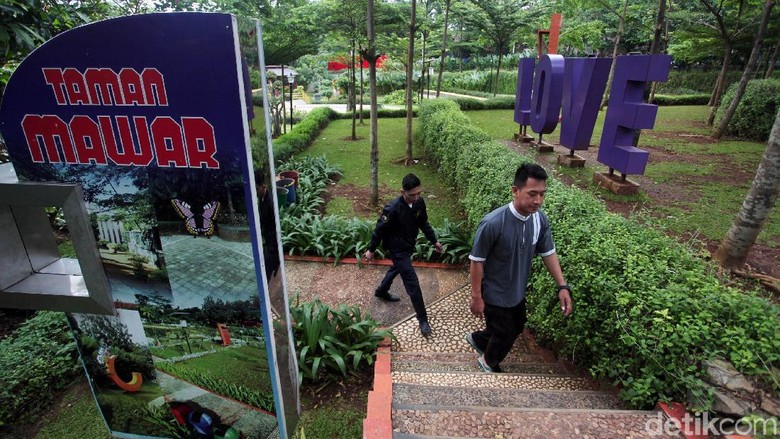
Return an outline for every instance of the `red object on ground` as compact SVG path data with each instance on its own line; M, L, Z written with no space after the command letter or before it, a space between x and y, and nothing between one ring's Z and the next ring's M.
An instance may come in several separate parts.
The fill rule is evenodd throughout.
M218 331L222 340L223 346L228 346L232 344L230 333L228 327L224 324L219 323L217 326Z
M143 384L143 377L141 373L136 372L132 372L132 379L128 382L123 381L116 373L115 363L117 356L114 355L109 357L107 364L108 376L115 384L123 390L130 393L135 393L139 391Z

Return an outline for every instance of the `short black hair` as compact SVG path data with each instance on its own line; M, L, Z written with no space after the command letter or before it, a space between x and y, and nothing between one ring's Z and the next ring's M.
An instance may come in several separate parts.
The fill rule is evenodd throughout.
M419 178L414 174L410 173L403 178L402 182L402 186L403 190L408 191L420 186L421 182Z
M513 185L520 189L526 185L528 178L533 178L542 181L547 181L548 175L543 167L535 163L522 163L517 169L514 178Z
M265 173L263 169L259 168L254 171L255 184L258 185L263 185L265 182Z

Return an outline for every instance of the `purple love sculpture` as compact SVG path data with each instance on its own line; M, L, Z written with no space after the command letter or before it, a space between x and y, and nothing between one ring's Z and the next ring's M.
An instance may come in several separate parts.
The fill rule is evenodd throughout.
M564 71L564 59L562 55L546 54L541 57L537 66L531 102L531 129L538 134L548 134L554 131L558 123L562 95Z
M563 84L562 109L562 116L560 138L561 145L571 150L587 150L589 146L594 127L598 114L600 103L605 89L611 63L610 58L567 58L565 62L565 74Z
M637 148L634 142L636 130L653 128L657 111L657 105L644 103L644 95L645 84L650 81L666 82L671 63L671 55L634 55L618 57L598 154L598 161L613 170L617 170L625 175L640 175L644 173L649 156L647 151Z
M534 58L520 58L518 65L518 70L517 89L515 103L514 121L521 126L526 126L530 125L531 117L531 99L532 93L535 62Z

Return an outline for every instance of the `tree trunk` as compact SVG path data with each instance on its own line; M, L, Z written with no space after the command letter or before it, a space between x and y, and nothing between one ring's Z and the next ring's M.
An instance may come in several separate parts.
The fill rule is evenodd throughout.
M732 48L730 43L726 43L726 46L724 56L723 65L718 77L715 87L711 96L709 105L711 106L710 113L708 117L707 125L712 127L719 102L725 88L726 77L730 64Z
M437 99L440 95L440 92L445 59L447 41L448 23L448 17L451 4L451 0L445 0L445 10L444 25L441 56L438 75L436 89L436 95Z
M723 135L744 93L757 63L758 57L762 47L764 35L766 31L771 13L771 11L775 4L775 0L767 0L764 5L760 27L755 39L753 48L748 62L741 78L735 95L712 137L719 140Z
M650 54L657 54L661 52L663 30L663 26L665 19L666 0L660 0L659 7L655 24L654 32L654 36L650 50Z
M600 110L607 106L609 98L611 87L614 77L614 73L616 64L616 60L619 49L620 42L624 28L625 16L627 8L628 0L625 0L623 9L619 21L619 26L613 51L612 58L612 62L605 90L600 107Z
M364 88L363 83L364 85L364 74L363 61L364 59L361 55L360 62L360 87L359 110L359 124L364 126L363 108ZM362 48L359 47L362 53Z
M499 47L499 54L496 73L494 86L493 87L493 96L496 97L498 89L500 75L500 71L502 60L503 54L501 49Z
M780 109L776 116L764 155L757 171L750 190L745 199L739 213L715 254L714 258L722 267L730 269L739 269L744 265L749 251L761 230L764 223L771 213L780 192Z
M766 72L764 78L769 79L772 77L778 55L780 52L780 41L775 47L775 48L768 64Z
M356 86L355 61L355 41L353 38L352 42L351 63L351 79L352 95L351 93L352 101L352 124L351 137L352 141L357 140L356 131Z
M375 207L379 205L378 172L378 162L379 158L378 141L378 130L376 74L376 62L377 58L375 44L374 17L374 0L368 0L367 11L368 54L369 70L370 104L370 184L371 188L370 201L370 206Z
M406 109L407 113L406 126L406 139L405 162L407 166L412 164L413 159L412 154L412 130L413 108L413 84L414 48L416 20L416 0L411 0L411 14L409 28L409 41L407 61L406 84Z
M285 96L284 79L285 81L284 63L281 66L281 85L282 83L281 92L282 96L281 97L281 118L282 128L285 135L287 133L285 117L286 115Z

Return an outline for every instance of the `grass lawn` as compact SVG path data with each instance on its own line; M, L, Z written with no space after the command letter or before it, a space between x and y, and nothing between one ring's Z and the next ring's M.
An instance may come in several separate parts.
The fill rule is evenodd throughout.
M403 161L405 154L405 118L382 118L378 120L379 158L379 168L380 202L385 204L400 194L402 178L408 173L414 173L422 180L423 193L428 209L430 223L435 227L442 227L445 217L457 223L465 219L454 201L452 190L437 173L434 167L423 157L418 149L413 149L413 157L420 160L413 166L404 166ZM330 164L341 167L345 176L337 184L344 185L352 185L368 188L370 177L370 129L367 120L365 126L357 125L356 131L359 140L351 142L351 120L334 120L329 125L302 155L325 156ZM327 212L351 216L356 216L349 200L337 197L328 204ZM368 219L375 219L377 215L370 215Z
M207 375L216 370L220 370L220 379L228 384L234 384L243 386L263 392L272 392L271 387L266 352L263 348L251 346L244 346L237 348L229 348L221 349L214 353L177 363L178 366L184 366L190 369L202 372Z

